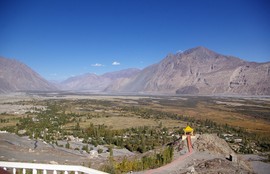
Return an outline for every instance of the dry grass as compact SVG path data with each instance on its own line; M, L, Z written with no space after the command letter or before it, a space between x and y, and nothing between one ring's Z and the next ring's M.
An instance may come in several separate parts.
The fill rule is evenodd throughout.
M252 131L262 133L269 133L270 135L270 122L266 120L258 118L254 118L250 116L245 114L241 114L236 112L232 109L228 109L226 106L222 105L215 105L211 107L210 107L205 103L199 103L195 108L169 106L163 107L160 105L155 104L151 107L165 112L177 113L177 114L189 116L194 117L200 119L209 119L214 121L220 124L224 124L226 123L233 126L242 127L250 131Z
M18 123L20 122L17 120L11 120L11 121L3 123L0 123L0 128L14 126L16 126L17 122Z
M1 114L0 117L0 119L7 119L8 121L9 122L4 122L0 123L0 128L12 126L16 126L17 123L19 123L19 118L24 117L24 115L20 115L6 114Z
M116 130L129 128L133 127L146 126L158 126L162 121L162 125L168 128L178 127L180 126L181 127L185 126L185 123L176 120L166 119L161 119L157 120L151 119L146 119L135 117L101 117L99 118L95 118L89 119L84 122L80 122L80 126L84 128L88 127L90 123L93 123L95 125L101 125L103 124L111 128ZM75 123L70 123L65 126L68 127L75 126Z

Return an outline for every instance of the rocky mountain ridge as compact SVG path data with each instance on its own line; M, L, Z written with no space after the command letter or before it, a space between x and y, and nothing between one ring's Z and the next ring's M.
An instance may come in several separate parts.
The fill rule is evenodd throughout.
M4 57L0 57L0 93L5 93L19 91L50 91L58 89L53 85L51 84L34 71L26 65L16 60L3 58Z
M262 63L248 62L235 57L221 55L203 47L195 47L197 48L190 49L182 53L170 54L158 63L145 68L134 77L122 84L118 84L106 89L109 92L123 92L146 93L180 94L229 94L252 95L270 95L270 62Z
M209 95L270 95L270 62L263 63L249 62L243 60L232 56L227 56L219 54L204 47L196 47L177 54L170 54L158 63L149 66L141 70L133 68L124 70L106 73L102 75L90 74L90 73L78 76L72 77L56 85L61 90L95 92L100 92L121 94L125 93L144 94L178 94ZM15 60L0 58L0 93L24 90L42 90L48 91L57 89L52 84L48 82L35 72L25 65Z

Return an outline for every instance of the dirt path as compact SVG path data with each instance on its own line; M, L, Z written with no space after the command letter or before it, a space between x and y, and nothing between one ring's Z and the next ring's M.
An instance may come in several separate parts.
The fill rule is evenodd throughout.
M184 155L181 156L172 162L166 165L159 168L150 170L144 173L147 174L154 174L169 173L175 171L175 169L177 169L180 165L181 167L181 164L188 162L184 160L188 159L187 158L191 156L194 152L195 151L189 152Z
M146 171L145 174L158 174L169 173L174 172L180 169L181 168L185 167L190 160L187 160L190 156L194 154L195 152L192 147L191 137L189 136L187 136L187 140L186 138L188 151L186 154L180 156L174 160L170 163L164 166L160 167L159 168Z

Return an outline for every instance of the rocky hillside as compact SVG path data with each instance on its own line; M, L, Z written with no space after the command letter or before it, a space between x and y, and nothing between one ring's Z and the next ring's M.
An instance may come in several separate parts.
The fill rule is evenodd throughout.
M56 87L55 87L30 68L24 64L17 61L0 57L0 93L4 93L18 91L41 91L56 90Z
M190 49L182 53L170 54L164 58L161 62L150 66L144 69L134 77L125 81L117 82L105 90L115 92L136 92L148 93L193 94L229 94L252 95L270 95L270 62L264 63L247 62L238 58L230 56L225 56L214 52L204 47L198 47L196 48Z
M226 141L220 138L215 134L202 134L198 136L197 134L198 138L194 140L193 147L193 153L190 158L193 161L189 161L187 158L184 163L186 163L183 168L183 169L176 173L186 174L190 173L199 174L214 174L218 173L227 174L234 174L243 173L247 174L252 173L253 168L250 168L248 162L239 157L230 147ZM234 158L230 160L230 155Z
M94 91L98 92L102 91L112 84L116 82L121 80L130 78L136 75L137 75L140 70L133 68L129 68L131 69L126 69L124 70L106 73L102 75L90 74L86 74L79 76L72 77L64 81L60 84L60 88L63 90L83 91Z
M233 154L235 155L234 151L230 148L228 144L225 140L220 138L215 134L201 134L195 142L194 141L193 148L197 151L207 151L212 154L221 154L226 155Z

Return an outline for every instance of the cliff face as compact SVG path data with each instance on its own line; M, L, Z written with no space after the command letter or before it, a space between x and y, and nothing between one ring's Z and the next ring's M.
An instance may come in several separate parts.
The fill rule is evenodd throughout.
M24 64L17 61L0 57L0 93L4 93L18 91L43 91L56 90L56 87L54 86L44 79L30 68Z
M221 55L203 47L197 47L175 55L170 54L157 64L155 64L144 69L136 76L124 82L107 89L108 91L123 92L161 93L194 94L229 94L252 95L270 95L270 62L266 63L261 63L247 62L235 57Z

